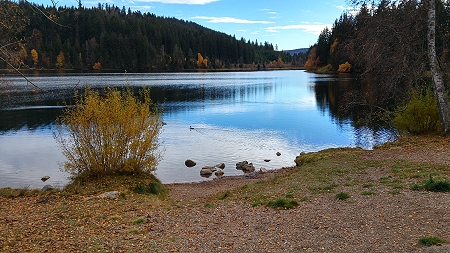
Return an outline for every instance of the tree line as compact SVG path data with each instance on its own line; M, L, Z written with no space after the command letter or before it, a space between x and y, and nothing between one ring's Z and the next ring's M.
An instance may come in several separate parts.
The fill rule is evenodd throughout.
M350 72L356 73L360 81L362 89L357 93L353 92L345 94L347 107L357 104L367 106L367 111L362 113L366 114L381 110L393 112L409 98L411 89L429 86L435 81L431 78L434 72L432 66L436 61L443 73L450 73L450 5L449 1L425 1L407 0L399 1L381 0L374 4L373 2L352 0L351 3L362 3L357 14L351 15L347 13L342 14L334 23L331 29L327 28L322 31L316 43L310 48L305 68L311 71L327 71ZM438 60L430 60L430 41L435 41L435 53ZM435 26L430 29L430 11L434 14ZM430 31L436 32L433 36L435 40L430 38ZM448 80L445 75L443 80Z
M39 69L52 69L56 68L82 70L102 69L136 71L171 71L197 69L243 68L248 67L261 69L282 67L286 65L302 66L306 60L306 55L292 55L282 52L276 51L271 43L246 40L209 29L192 22L173 18L159 17L154 14L128 10L112 5L99 3L97 7L87 8L82 6L74 7L39 6L23 0L17 1L2 1L0 5L0 14L3 14L3 19L8 19L7 14L18 12L10 17L22 25L19 29L8 29L2 32L1 42L4 49L9 45L8 55L4 55L4 61L0 62L0 68L8 68L8 61L17 67L27 67ZM12 38L16 38L14 43L10 43Z

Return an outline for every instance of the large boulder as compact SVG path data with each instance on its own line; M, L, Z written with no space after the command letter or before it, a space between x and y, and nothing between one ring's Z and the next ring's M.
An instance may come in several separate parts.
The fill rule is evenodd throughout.
M188 167L194 167L196 164L196 162L192 160L189 159L185 161L185 165Z

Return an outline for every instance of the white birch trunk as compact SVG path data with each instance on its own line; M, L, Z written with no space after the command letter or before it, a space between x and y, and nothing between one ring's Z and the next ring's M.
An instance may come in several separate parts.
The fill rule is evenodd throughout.
M428 53L430 62L430 66L433 84L435 94L437 100L440 117L441 122L444 133L449 133L449 109L448 100L443 79L443 76L439 67L438 60L436 53L435 38L436 15L435 6L435 0L428 0L428 37L427 35L428 43Z

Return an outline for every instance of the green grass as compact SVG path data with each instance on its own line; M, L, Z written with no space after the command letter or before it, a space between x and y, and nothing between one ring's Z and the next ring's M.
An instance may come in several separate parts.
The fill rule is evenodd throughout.
M227 190L226 192L217 194L217 199L220 200L224 200L229 197L231 196L231 191Z
M437 180L439 181L434 180L430 173L429 179L427 180L422 184L415 184L411 186L411 189L414 190L423 190L435 192L450 192L450 181L444 180Z
M143 223L145 222L145 218L141 217L138 218L130 220L130 223L134 225L138 225Z
M206 208L215 208L215 205L214 205L210 203L207 203L203 206Z
M423 237L419 239L419 244L426 246L439 245L446 242L445 240L435 237Z
M349 193L345 192L341 192L335 195L335 197L336 199L341 200L345 200L351 198L351 195Z

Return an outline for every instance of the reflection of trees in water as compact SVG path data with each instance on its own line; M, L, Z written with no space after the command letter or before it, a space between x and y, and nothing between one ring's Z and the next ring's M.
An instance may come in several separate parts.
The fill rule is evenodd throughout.
M62 88L44 91L32 91L28 89L14 89L7 93L0 94L0 132L13 131L23 128L35 129L49 126L53 124L56 119L62 113L62 109L57 106L61 106L73 104L74 92L74 88ZM202 86L192 85L178 86L180 85L171 85L151 86L151 97L153 102L159 105L163 106L163 113L175 113L186 110L194 110L198 107L205 107L204 103L197 102L213 102L217 101L221 103L240 101L256 101L260 98L272 93L274 89L274 84L268 83L263 85L258 84L254 84L237 87L232 85L228 86L222 86L206 85ZM92 87L92 89L97 90L102 94L105 88L101 87ZM79 94L83 94L85 87L77 87ZM135 87L135 93L138 94L141 87ZM170 106L165 107L165 104Z
M328 112L330 117L339 125L350 124L354 129L355 145L362 147L371 147L375 145L383 143L387 140L393 140L395 137L395 130L388 123L380 117L379 110L375 105L382 93L368 87L371 86L359 83L357 79L339 75L340 76L330 76L323 78L317 78L314 82L314 90L318 108L323 113Z

